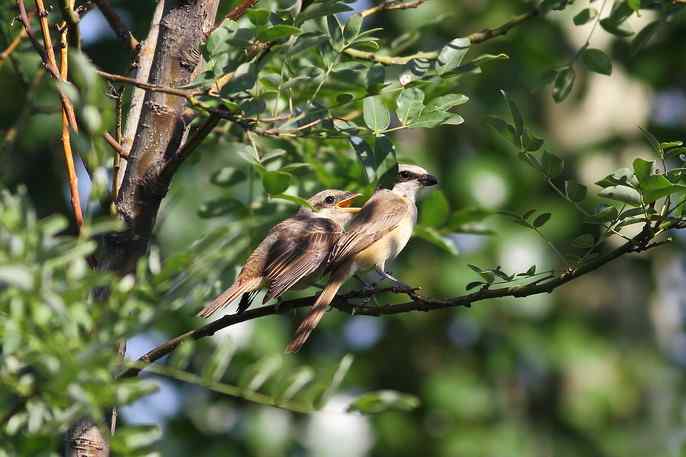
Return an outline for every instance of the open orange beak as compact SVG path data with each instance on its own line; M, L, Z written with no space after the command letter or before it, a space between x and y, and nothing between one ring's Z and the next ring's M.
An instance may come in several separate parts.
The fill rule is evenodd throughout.
M346 212L350 212L354 213L358 212L362 209L358 207L353 207L351 206L355 198L359 197L362 194L349 192L347 196L346 194L346 198L336 203L336 208L342 210Z

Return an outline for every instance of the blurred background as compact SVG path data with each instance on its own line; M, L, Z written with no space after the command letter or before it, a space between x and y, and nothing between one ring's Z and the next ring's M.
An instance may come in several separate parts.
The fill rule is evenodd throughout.
M163 432L159 447L163 455L340 456L645 456L678 456L686 449L686 332L686 264L683 235L674 232L675 243L646 254L624 257L547 295L480 302L469 308L373 318L330 312L301 353L283 362L295 366L307 363L323 374L333 369L346 352L356 357L338 395L319 413L304 415L242 401L161 377L159 391L122 410L123 422L160 425ZM614 61L611 77L589 72L577 64L575 89L564 103L554 103L550 86L541 83L544 72L569 62L588 36L592 23L575 27L571 20L589 2L578 0L571 8L532 20L501 38L479 45L479 52L507 53L511 59L491 64L481 77L461 79L461 90L471 101L460 109L464 125L402 131L393 138L399 153L434 172L453 210L471 207L522 212L534 208L554 214L544 233L561 248L585 229L577 211L549 188L542 176L520 161L510 145L485 123L489 115L506 115L507 108L498 89L506 89L524 113L527 124L590 190L599 190L593 183L637 157L651 158L652 153L637 127L645 127L661 140L686 139L686 24L683 15L673 17L639 53L632 54L627 40L617 38L598 28L592 36L592 47L603 49ZM127 357L135 358L166 339L202 324L194 315L204 300L229 284L248 249L259 241L267 226L247 230L231 224L231 216L206 219L198 214L207 201L228 195L248 203L251 195L246 188L227 189L211 185L211 175L222 166L242 166L234 147L219 140L206 142L196 160L183 165L159 214L154 251L162 263L175 256L193 256L196 249L212 252L193 261L178 285L185 300L170 300L152 328L129 341ZM0 129L5 137L1 151L0 186L12 189L24 183L40 217L59 212L69 216L68 196L59 142L59 118L49 88L26 99L27 87L39 64L36 54L27 51L0 63ZM454 257L420 239L414 239L391 268L393 275L435 297L462 295L467 284L480 278L466 265L501 266L506 272L559 268L556 257L536 234L496 215L480 223L494 235L456 234L449 239L461 252ZM421 8L374 15L367 25L383 27L381 36L388 40L409 31L422 29L420 49L435 49L451 39L500 24L532 7L527 2L498 0L428 0ZM281 352L297 322L303 313L267 317L229 328L200 343L197 351L210 352L230 338L238 349L231 371ZM80 23L86 52L101 69L125 75L129 59L97 9ZM422 405L414 411L365 416L344 413L349 395L387 388L418 396ZM145 36L154 1L112 1L138 37ZM4 48L19 29L18 21L3 21ZM648 12L628 21L635 32L656 18ZM88 179L82 171L82 196L88 195ZM11 137L15 124L30 134ZM277 217L285 217L294 207L283 206ZM358 11L372 4L364 0L354 4ZM202 352L193 363L202 367ZM90 204L88 212L103 210Z

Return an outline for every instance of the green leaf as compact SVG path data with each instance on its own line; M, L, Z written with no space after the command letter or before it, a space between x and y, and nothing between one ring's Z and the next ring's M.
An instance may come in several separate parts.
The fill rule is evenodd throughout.
M404 394L390 390L383 390L369 393L360 396L351 403L347 408L347 412L359 412L363 414L376 414L390 410L405 411L410 411L417 408L420 404L418 398L412 395Z
M481 273L483 270L483 269L475 265L471 264L467 264L468 267L472 270L477 273Z
M592 216L592 220L596 222L601 222L599 223L606 222L615 221L618 216L618 209L613 206L601 206Z
M468 51L470 46L470 42L469 38L456 38L442 48L439 54L436 64L436 69L439 75L442 75L458 67L461 63Z
M635 176L633 170L626 168L622 168L615 171L601 180L596 182L595 184L604 187L608 187L612 186L623 185L627 186L634 187L638 186L638 182Z
M533 226L536 228L542 227L551 217L551 213L543 213L536 217L534 221L533 222Z
M266 9L260 8L249 8L245 14L249 18L250 22L257 26L263 26L267 24L271 12Z
M247 213L247 209L242 202L234 198L225 198L227 197L211 200L206 202L201 205L198 211L198 215L203 218L209 218L218 217L234 213L239 217Z
M585 8L575 16L574 15L573 21L575 25L579 26L585 24L596 17L597 17L598 11L594 8Z
M500 134L515 145L515 146L519 146L519 141L513 126L502 119L492 116L488 118L489 124Z
M522 115L515 102L509 96L504 90L500 90L507 103L512 116L515 132L518 139L524 131L524 123Z
M332 1L328 2L317 2L312 4L308 7L296 17L296 25L300 25L306 21L347 11L352 11L352 8L341 1Z
M281 366L283 361L281 355L278 354L265 357L248 369L247 374L242 377L240 384L243 390L253 392L258 390L278 371Z
M238 92L246 91L252 88L255 84L257 80L257 70L258 72L257 64L253 62L245 62L238 67L234 73L234 77L231 80L221 91L221 95L229 95Z
M424 102L424 92L417 88L407 88L402 91L396 100L397 108L397 114L400 121L403 125L410 124L419 118L424 107L423 100Z
M292 178L291 174L279 171L265 171L261 173L262 175L262 184L266 192L272 195L281 194L290 186Z
M302 207L312 209L312 207L306 199L297 196L286 194L275 194L270 196L273 199L278 199L288 201Z
M608 17L600 20L600 25L608 32L616 36L621 37L629 37L635 33L625 24L618 22L611 17Z
M362 25L363 20L362 16L358 13L351 15L345 25L343 32L343 36L346 42L350 43L353 39L359 35Z
M674 141L662 142L661 141L660 146L663 151L666 150L673 148L676 148L684 145L683 141L680 141L676 140L678 141Z
M443 236L434 228L421 225L416 225L413 235L426 241L432 244L447 253L455 256L460 253L454 243L450 241Z
M424 200L422 204L419 218L420 224L430 227L441 227L447 222L450 212L450 208L449 203L445 195L442 191L438 190L430 193Z
M589 234L582 234L574 239L571 243L573 247L581 249L589 249L595 245L595 239L593 235Z
M636 54L645 47L655 34L659 27L659 21L654 21L645 26L634 38L631 43L631 51L634 56Z
M222 342L213 353L208 362L204 364L202 378L207 382L218 382L224 375L229 366L232 359L236 351L236 345L229 340L227 340Z
M343 46L343 30L341 25L338 19L335 15L330 15L326 17L327 31L330 38L333 48L338 51L342 50Z
M554 82L553 91L553 99L558 103L564 101L570 93L573 87L576 75L572 67L566 67L558 72Z
M526 129L522 136L523 144L527 151L533 152L538 150L544 145L544 140L533 135Z
M661 144L653 134L647 130L640 127L639 128L646 139L647 140L658 157L663 158L664 152Z
M280 24L258 31L257 36L258 40L266 42L276 41L301 33L301 29L293 26L284 24Z
M218 55L229 50L230 46L229 40L231 32L227 28L223 27L218 27L211 33L207 40L206 45L206 49L210 56L213 57Z
M591 71L609 76L612 72L612 63L608 56L602 51L598 49L590 48L585 50L582 55L582 60L587 69Z
M634 173L638 180L639 184L643 181L649 178L652 174L654 166L654 161L647 161L640 158L634 159L633 165Z
M638 11L641 7L641 0L627 0L628 7L635 11Z
M441 96L433 99L428 102L425 109L429 112L434 111L448 111L454 107L467 103L469 99L466 95L462 94L449 94L447 95Z
M411 124L411 127L416 128L433 128L437 126L441 125L445 123L455 116L451 113L447 112L433 111L429 112L427 111L423 111L422 114L418 120Z
M212 174L210 179L211 183L217 186L222 187L229 187L234 185L240 182L245 180L247 177L246 173L240 169L232 167L223 167Z
M633 188L621 185L623 186L613 186L605 187L599 194L600 197L614 200L626 203L635 206L641 205L641 194Z
M287 402L294 398L304 387L315 379L315 373L310 367L302 367L290 376L287 379L281 390L276 396L277 404L284 402Z
M570 200L577 203L583 201L585 198L587 193L587 189L585 186L578 183L574 181L565 181L565 193Z
M564 161L555 155L544 150L542 157L542 165L544 169L546 175L551 178L555 178L559 176L562 172L564 167Z
M465 208L454 212L450 217L447 223L447 230L455 230L467 224L476 223L480 222L485 218L493 213L489 210L481 208Z
M680 184L674 184L667 179L664 175L656 175L652 174L654 162L645 160L638 158L633 162L634 172L639 182L639 189L643 196L644 203L651 203L658 199L674 193L686 191L686 185Z
M354 357L350 354L346 354L340 361L336 370L329 384L319 397L315 401L313 406L317 409L321 409L339 387L353 363Z
M25 266L19 265L4 265L0 267L0 285L1 283L24 290L30 290L33 288L34 280L33 275L30 270L30 269Z
M390 124L390 113L384 105L380 96L372 96L364 99L363 104L363 117L366 124L372 131L379 132L387 129Z

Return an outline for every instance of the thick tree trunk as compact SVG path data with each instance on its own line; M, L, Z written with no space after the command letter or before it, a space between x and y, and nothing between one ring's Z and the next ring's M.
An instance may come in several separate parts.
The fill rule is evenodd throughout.
M135 120L139 110L135 135L128 159L121 174L121 187L116 200L117 211L127 225L123 232L105 236L98 254L98 268L123 275L135 271L136 262L147 251L159 208L171 182L174 173L183 159L178 153L188 134L188 125L182 115L187 102L184 98L166 94L147 92L141 107L134 104L131 108L128 118ZM214 25L219 0L159 0L162 5L158 34L147 82L163 86L177 87L189 84L202 68L200 46ZM70 429L66 438L66 456L71 457L109 457L109 447L106 433L90 420L82 419ZM154 37L154 29L157 25L154 19L149 37Z

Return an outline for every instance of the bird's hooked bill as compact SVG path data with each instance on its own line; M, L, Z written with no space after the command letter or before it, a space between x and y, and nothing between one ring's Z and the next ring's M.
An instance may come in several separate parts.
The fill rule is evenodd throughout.
M438 181L436 177L430 174L426 174L419 177L419 179L420 183L425 186L432 186L438 184Z
M355 213L360 211L361 208L357 207L352 207L353 200L363 194L357 193L353 193L351 192L345 196L347 197L336 203L336 207L343 210L347 212L351 212Z

